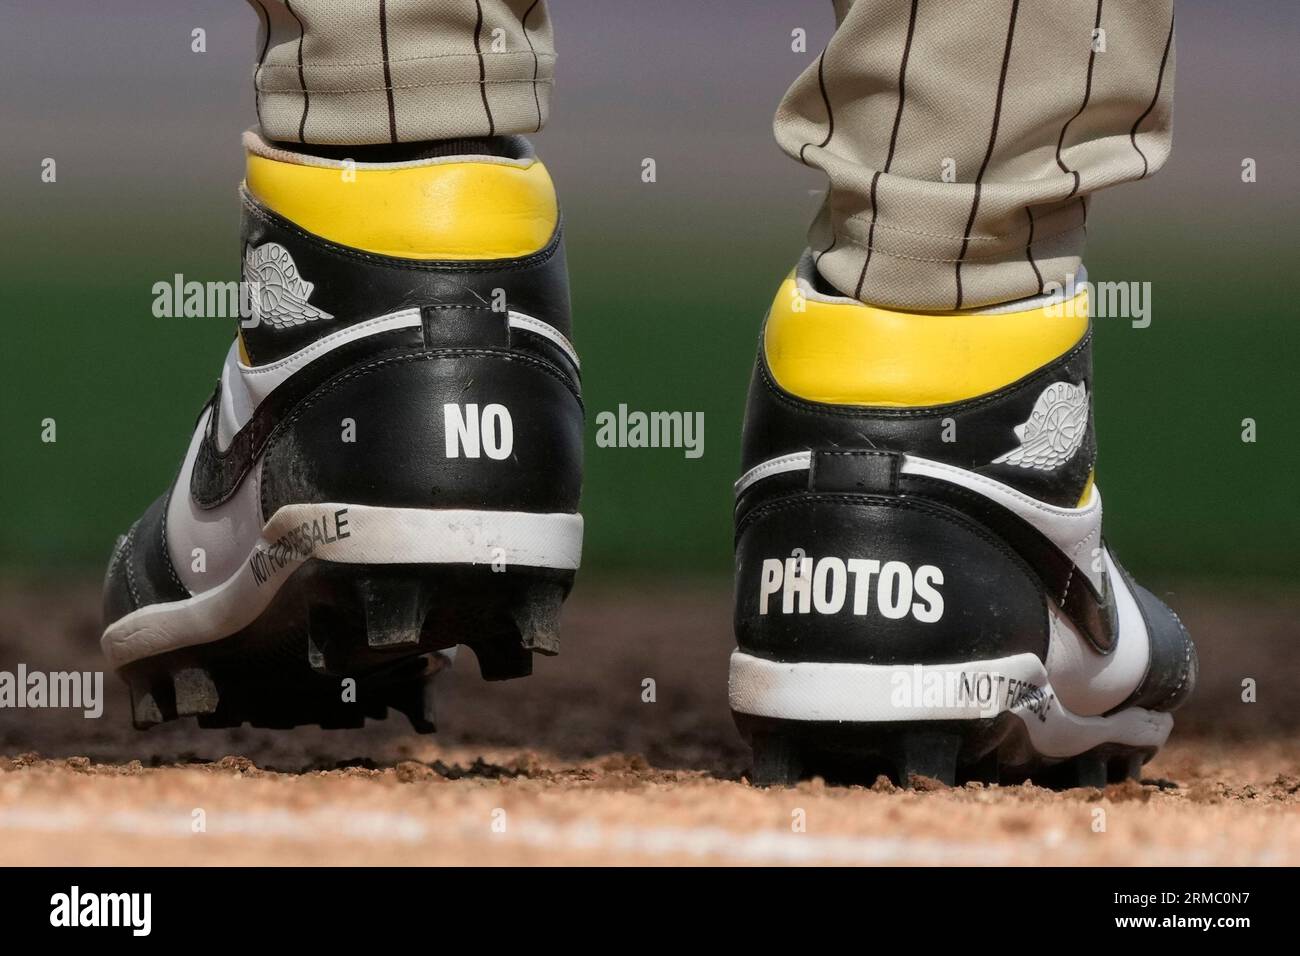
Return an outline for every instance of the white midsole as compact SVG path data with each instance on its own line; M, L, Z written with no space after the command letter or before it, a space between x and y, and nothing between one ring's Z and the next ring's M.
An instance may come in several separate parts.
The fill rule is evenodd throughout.
M114 668L175 649L211 642L236 633L257 619L293 571L310 559L359 564L487 564L502 568L523 567L576 570L580 564L583 529L582 515L480 510L393 508L334 503L283 505L269 520L238 570L220 584L183 600L143 607L114 622L104 633L100 645Z
M1053 690L1043 663L1033 653L988 660L934 665L872 665L868 664L770 661L735 650L731 657L729 683L730 708L737 713L790 720L870 723L987 718L1010 711L1024 722L1033 748L1042 756L1056 758L1071 757L1103 744L1158 748L1163 745L1173 726L1171 714L1132 707L1108 716L1078 716L1065 709Z

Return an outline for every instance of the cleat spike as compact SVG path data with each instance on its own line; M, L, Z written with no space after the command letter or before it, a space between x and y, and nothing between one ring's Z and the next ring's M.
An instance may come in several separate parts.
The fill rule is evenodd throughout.
M516 639L508 642L500 636L495 640L490 639L469 644L477 657L482 678L487 681L509 680L531 675L533 668L532 653L525 648L515 632Z
M751 784L757 787L792 786L798 783L803 773L803 763L800 751L794 741L782 734L755 734L752 741L753 758L750 779Z
M134 728L144 730L163 722L164 716L153 694L147 685L142 681L134 681L129 684L132 712L132 720Z
M950 787L955 785L957 760L961 745L961 737L950 733L923 731L915 731L905 735L902 740L899 782L910 789L916 786L912 778L919 777L931 779Z
M192 716L215 713L219 703L219 695L215 684L210 674L201 667L187 667L175 671L172 675L172 680L176 703L176 712L178 716Z
M988 785L994 785L1000 782L1000 766L999 757L996 747L969 767L965 774L967 781L973 781Z
M1092 754L1082 754L1073 760L1073 769L1075 786L1081 788L1105 788L1107 781L1107 764L1105 758Z
M423 679L420 685L420 713L423 725L428 727L427 731L423 730L412 720L418 732L436 732L437 722L436 708L437 698L437 685L438 675L451 666L449 660L441 655L435 654L430 663L430 671Z
M326 658L323 651L313 638L309 632L307 638L307 657L309 665L313 671L319 674L327 674Z
M407 717L415 732L424 734L437 732L436 705L436 685L439 674L451 666L451 655L446 652L437 652L425 661L426 672L404 685L400 685L389 692L387 706Z
M429 734L437 732L436 711L436 697L435 684L436 674L431 674L420 683L405 690L390 701L390 707L405 715L416 733Z
M535 651L554 646L555 606L569 586L560 576L523 569L500 575L486 568L425 565L365 566L313 560L297 572L255 626L213 643L179 649L122 669L130 689L133 721L140 730L184 716L196 718L199 728L250 727L277 729L314 725L326 729L364 727L369 721L406 716L417 733L437 731L436 675L451 666L460 645L472 647L484 678L495 681L529 675ZM357 681L356 703L340 700L340 679L351 677Z
M367 644L373 648L412 646L420 643L422 626L430 604L421 582L405 579L364 578L357 582L358 595L364 609L365 627Z
M435 678L431 676L424 683L421 689L421 714L425 725L429 728L428 732L435 732L437 728L436 702L437 698L435 683ZM417 726L417 731L421 728Z
M1141 753L1130 754L1111 758L1107 765L1107 782L1112 783L1120 783L1129 779L1140 781L1144 759Z
M552 656L559 653L559 621L564 595L562 587L554 584L541 584L528 589L522 603L512 611L512 617L519 633L521 646L532 652Z

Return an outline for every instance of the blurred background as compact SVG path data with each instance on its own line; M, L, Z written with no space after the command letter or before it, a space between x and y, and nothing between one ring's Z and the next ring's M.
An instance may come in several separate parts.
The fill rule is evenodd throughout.
M152 317L152 285L177 273L201 281L239 278L237 188L243 170L239 133L254 121L251 76L258 17L242 0L115 0L5 1L0 26L0 180L3 190L0 302L6 370L0 383L0 568L11 580L63 568L99 574L113 540L170 481L233 333L229 320ZM815 59L834 25L829 2L726 3L552 0L560 59L551 125L536 139L566 206L578 345L583 355L589 426L585 576L666 574L724 581L730 574L730 485L738 470L739 427L759 321L780 279L796 259L823 185L818 175L783 156L771 138L771 115L790 80ZM1296 581L1297 353L1300 337L1292 279L1298 250L1295 157L1300 153L1295 56L1300 7L1290 0L1231 5L1205 0L1179 0L1175 153L1160 176L1096 196L1090 219L1090 278L1153 283L1153 323L1144 330L1116 320L1099 322L1096 401L1109 535L1133 572L1164 581L1214 580L1225 589ZM594 414L619 405L705 412L704 456L687 461L679 450L595 448ZM808 53L791 52L791 30L808 31ZM644 157L657 160L658 183L639 180ZM191 30L206 29L207 53L190 52ZM57 160L57 184L39 179L45 157ZM57 421L57 443L40 441L45 418ZM1241 182L1246 157L1258 164L1258 183ZM1244 418L1257 421L1258 441L1242 443Z

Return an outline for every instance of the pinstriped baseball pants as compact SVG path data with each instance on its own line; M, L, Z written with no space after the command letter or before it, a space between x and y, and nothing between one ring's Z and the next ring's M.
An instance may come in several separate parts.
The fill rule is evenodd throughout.
M548 113L555 57L550 19L543 0L248 0L261 19L254 81L259 122L267 138L289 142L350 145L407 142L532 132L542 128Z
M1082 254L1091 192L1154 173L1170 153L1174 63L1173 0L833 0L838 27L825 51L798 77L778 108L774 125L777 141L793 157L828 174L829 193L808 234L821 276L845 294L879 305L918 310L961 310L1033 295L1077 270ZM532 132L547 120L555 57L549 17L543 0L249 0L262 21L255 78L259 123L272 140L325 144L365 144Z

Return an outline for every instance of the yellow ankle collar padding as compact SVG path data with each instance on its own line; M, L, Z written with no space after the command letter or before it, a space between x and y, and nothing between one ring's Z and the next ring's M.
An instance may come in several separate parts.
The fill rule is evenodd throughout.
M1055 307L1057 314L1044 307L1023 311L992 314L964 313L904 313L851 302L822 302L803 297L792 275L782 284L764 328L765 357L776 383L789 393L807 400L832 404L919 407L972 399L1013 383L1063 354L1081 339L1089 326L1086 293Z
M305 230L330 241L372 253L423 260L486 260L524 256L543 249L553 236L558 220L558 208L553 185L543 163L535 161L526 167L498 163L467 161L385 169L361 167L353 170L288 163L248 153L245 184L254 198Z

